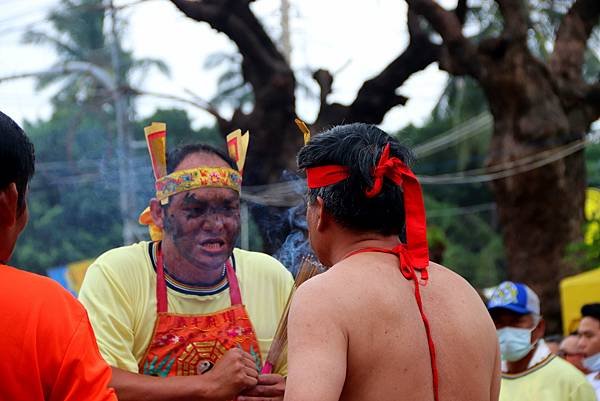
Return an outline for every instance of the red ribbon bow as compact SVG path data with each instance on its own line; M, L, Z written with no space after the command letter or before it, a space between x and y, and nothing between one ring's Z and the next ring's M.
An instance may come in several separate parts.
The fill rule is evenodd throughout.
M407 171L410 171L406 165L399 159L395 157L389 158L390 149L390 145L388 142L383 150L377 165L373 172L374 183L371 189L367 190L365 193L368 198L372 198L378 195L381 191L384 178L388 178L398 186L402 186L402 174Z

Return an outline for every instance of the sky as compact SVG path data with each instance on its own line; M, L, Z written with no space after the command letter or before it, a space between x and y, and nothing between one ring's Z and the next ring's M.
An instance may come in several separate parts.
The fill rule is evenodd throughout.
M308 78L311 71L324 67L335 74L334 87L328 100L348 104L353 100L362 83L375 75L400 54L407 43L406 18L406 4L400 0L372 0L368 2L353 0L304 1L290 0L291 6L290 26L292 47L292 63L298 78L316 90L316 85ZM235 45L226 36L211 29L209 25L189 19L167 0L115 0L116 6L137 3L120 11L120 16L127 21L127 30L123 37L124 47L139 58L150 57L164 60L172 72L168 78L155 71L149 71L140 87L148 91L164 93L190 98L186 90L206 100L215 95L218 70L207 70L204 66L207 57L216 52L235 52ZM47 69L57 60L53 51L47 47L23 44L21 38L23 32L32 27L48 27L44 20L45 15L59 4L59 0L0 0L0 77ZM415 74L397 92L410 98L408 103L389 112L381 126L388 131L398 130L409 123L420 125L426 120L437 101L448 76L435 65L430 65L425 71ZM33 78L0 83L0 109L18 122L47 118L52 111L48 100L56 88L36 91ZM137 103L137 114L142 117L150 115L156 108L179 107L187 109L195 127L214 124L214 118L201 109L175 102L149 97L140 97ZM281 0L257 0L251 6L273 39L278 38L280 29L279 9ZM309 123L316 117L318 106L316 100L299 93L297 103L297 114ZM225 117L231 111L223 110Z

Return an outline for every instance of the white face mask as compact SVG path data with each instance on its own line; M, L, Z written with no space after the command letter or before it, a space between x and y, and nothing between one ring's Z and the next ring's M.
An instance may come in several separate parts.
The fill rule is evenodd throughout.
M596 372L600 371L600 352L597 353L589 357L583 359L582 363L585 368L592 372Z
M506 327L501 329L497 330L497 334L500 346L500 352L503 360L511 362L518 361L527 355L533 348L535 344L531 344L531 334L535 327L532 329L527 329L511 327Z

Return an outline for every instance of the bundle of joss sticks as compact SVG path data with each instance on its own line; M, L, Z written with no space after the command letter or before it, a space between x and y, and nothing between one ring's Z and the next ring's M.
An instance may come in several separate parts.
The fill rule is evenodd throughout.
M273 373L279 365L282 356L287 348L288 336L288 317L292 299L296 289L307 280L324 271L324 267L312 257L304 257L301 263L296 276L293 287L288 298L284 311L278 325L276 332L261 373L266 374Z

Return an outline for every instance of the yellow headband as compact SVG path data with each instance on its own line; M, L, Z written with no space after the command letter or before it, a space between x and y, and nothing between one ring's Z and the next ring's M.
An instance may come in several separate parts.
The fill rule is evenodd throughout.
M178 193L204 187L231 188L239 193L241 189L242 178L240 173L234 169L221 167L201 167L176 171L157 180L155 185L156 187L156 197L164 205L170 196Z

